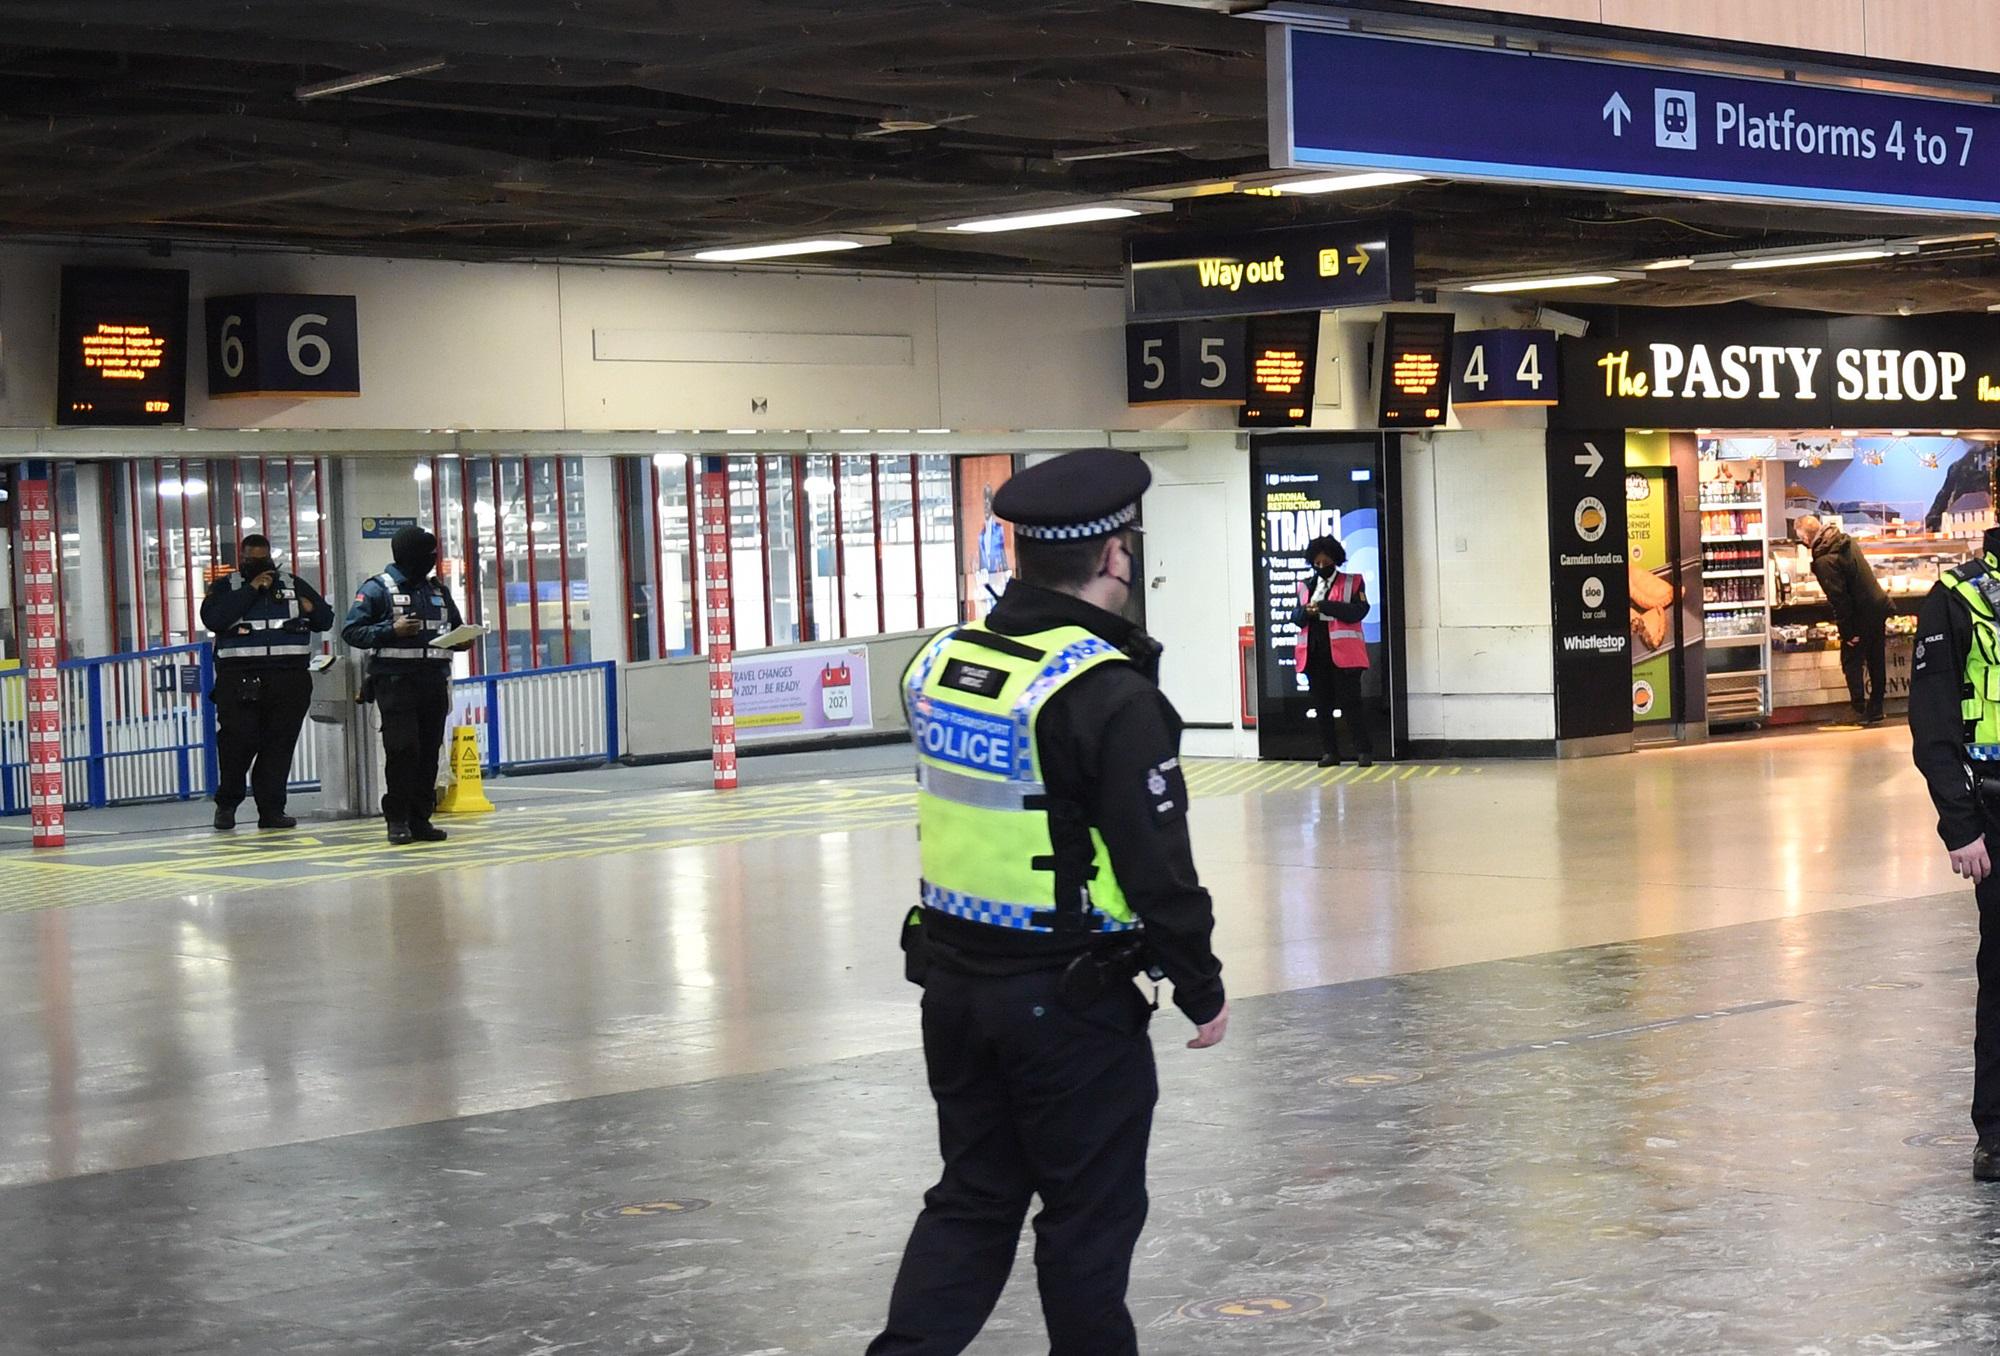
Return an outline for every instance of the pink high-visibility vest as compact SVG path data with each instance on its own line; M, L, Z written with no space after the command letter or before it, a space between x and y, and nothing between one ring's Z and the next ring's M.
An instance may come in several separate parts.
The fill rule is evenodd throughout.
M1309 617L1307 626L1300 628L1296 645L1295 662L1297 671L1303 675L1308 663L1310 626L1324 625L1327 629L1331 658L1336 667L1346 669L1366 669L1370 667L1362 622L1345 622L1330 618ZM1336 575L1324 601L1344 604L1361 595L1364 581L1359 575L1341 573ZM1298 586L1302 605L1310 601L1311 584L1302 581Z

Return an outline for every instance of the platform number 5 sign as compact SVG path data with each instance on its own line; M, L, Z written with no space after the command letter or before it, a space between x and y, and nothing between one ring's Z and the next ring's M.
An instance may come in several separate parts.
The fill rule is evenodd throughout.
M360 394L357 309L354 296L325 295L259 294L208 298L206 302L206 343L209 393L212 398L306 398L352 396Z

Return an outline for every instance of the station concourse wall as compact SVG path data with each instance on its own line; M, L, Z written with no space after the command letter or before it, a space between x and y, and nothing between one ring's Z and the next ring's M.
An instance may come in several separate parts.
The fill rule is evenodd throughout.
M163 259L137 249L0 248L8 285L0 291L0 428L48 429L56 407L54 335L63 264L186 269L195 319L189 345L187 423L194 429L571 432L818 429L1097 430L1228 427L1229 411L1205 408L1134 409L1125 404L1123 288L1101 282L1003 281L806 272L533 263L482 264L183 249ZM357 297L362 395L336 400L212 400L207 396L208 354L198 330L204 297L252 292L349 294ZM135 448L132 430L62 430L50 449ZM147 429L154 445L183 434Z

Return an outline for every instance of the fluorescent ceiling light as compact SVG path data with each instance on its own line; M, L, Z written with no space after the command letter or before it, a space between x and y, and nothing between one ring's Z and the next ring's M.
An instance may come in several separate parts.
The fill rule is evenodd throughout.
M1677 257L1657 260L1646 263L1641 267L1646 271L1658 271L1690 268L1695 262L1692 257Z
M712 262L738 262L836 252L888 244L890 239L886 236L843 234L749 245L706 248L675 256L692 260Z
M952 224L944 229L959 233L995 233L1096 222L1134 217L1151 212L1171 211L1170 203L1120 202L1038 210L967 220Z
M1899 253L1911 253L1915 251L1898 251L1885 248L1866 248L1779 258L1751 259L1738 260L1728 266L1733 271L1755 270L1868 261L1891 257Z
M1913 241L1902 240L1870 239L1763 250L1733 251L1695 257L1690 267L1698 271L1746 271L1863 262L1920 253L1920 246Z
M338 95L402 79L416 77L446 69L447 61L437 58L371 72L361 73L298 86L294 91L295 100L305 101Z
M1569 289L1607 285L1629 280L1632 275L1612 273L1587 273L1574 275L1508 279L1462 284L1459 290L1487 294Z
M1421 181L1424 176L1397 172L1363 172L1317 177L1280 183L1271 186L1278 194L1289 195L1303 194L1312 195L1391 186Z

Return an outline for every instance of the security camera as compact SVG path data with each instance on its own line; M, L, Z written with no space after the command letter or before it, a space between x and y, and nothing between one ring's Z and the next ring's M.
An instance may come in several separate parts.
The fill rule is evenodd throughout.
M1582 338L1588 333L1590 321L1542 305L1535 313L1535 326L1553 331L1560 336Z
M1911 300L1901 300L1896 307L1897 316L1906 317L1912 316L1916 310L1916 303Z

